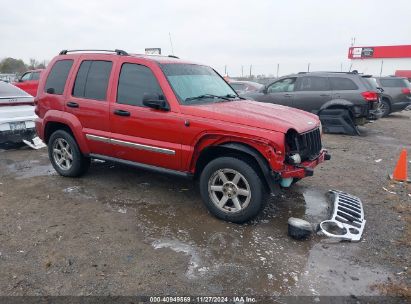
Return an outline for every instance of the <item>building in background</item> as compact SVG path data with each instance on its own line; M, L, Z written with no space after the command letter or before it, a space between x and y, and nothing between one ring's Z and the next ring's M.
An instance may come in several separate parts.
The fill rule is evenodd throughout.
M353 46L349 48L348 57L351 61L351 70L358 70L359 72L377 75L394 75L397 70L411 70L411 45L396 45L394 46Z

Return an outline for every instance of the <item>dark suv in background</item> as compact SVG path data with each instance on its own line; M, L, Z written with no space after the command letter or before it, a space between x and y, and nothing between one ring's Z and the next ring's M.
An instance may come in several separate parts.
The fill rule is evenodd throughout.
M401 77L375 77L376 81L379 87L383 89L380 108L381 108L384 117L388 115L393 112L398 112L403 110L411 105L411 89L409 81L405 78Z
M279 104L301 109L319 115L325 132L336 133L342 133L354 135L359 133L357 126L363 125L370 120L374 120L381 117L382 113L379 107L379 92L363 77L367 77L354 72L348 72L344 73L334 72L302 72L297 74L285 76L268 85L264 86L260 91L247 94L245 96L256 101Z

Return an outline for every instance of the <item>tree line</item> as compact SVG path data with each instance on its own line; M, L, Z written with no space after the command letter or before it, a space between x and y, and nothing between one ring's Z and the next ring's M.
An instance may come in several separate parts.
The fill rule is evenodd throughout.
M29 59L29 63L26 63L22 60L9 57L5 58L0 61L0 73L13 74L21 74L27 71L27 70L40 69L44 69L46 66L46 62L44 59L42 62L35 60L37 59L31 58Z

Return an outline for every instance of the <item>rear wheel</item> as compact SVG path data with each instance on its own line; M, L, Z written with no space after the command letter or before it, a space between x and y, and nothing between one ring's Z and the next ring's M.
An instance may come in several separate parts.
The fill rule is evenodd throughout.
M49 157L52 164L54 168L60 175L70 177L77 177L83 175L88 169L90 165L90 159L83 156L75 140L71 134L63 130L58 130L53 133L50 138L48 143L48 147Z
M264 205L266 197L266 192L261 179L259 175L253 167L248 163L242 160L231 157L221 157L210 162L203 170L200 177L200 190L203 201L210 212L218 218L232 222L241 223L248 221L257 215Z
M385 99L382 99L379 105L379 109L383 112L382 117L387 117L391 112L391 107L389 101Z

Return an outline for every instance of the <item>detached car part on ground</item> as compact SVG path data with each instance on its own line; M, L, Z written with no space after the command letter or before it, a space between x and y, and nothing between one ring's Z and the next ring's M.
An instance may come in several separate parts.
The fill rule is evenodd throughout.
M379 92L367 81L362 76L356 73L318 72L302 73L285 76L266 86L258 92L250 93L246 94L245 97L262 102L279 104L293 107L317 114L320 118L325 132L334 133L341 133L353 135L359 134L357 126L366 124L369 120L374 120L381 117L382 113L379 107Z
M107 160L191 178L198 180L203 201L211 213L221 219L239 223L247 221L256 216L263 207L268 194L276 192L280 186L288 187L297 180L312 175L315 167L330 157L322 147L321 138L321 124L316 115L287 107L244 100L210 67L183 61L174 57L141 55L130 55L122 50L111 52L82 53L63 51L49 65L40 81L38 94L35 100L38 117L36 122L37 134L48 146L50 159L57 172L64 176L79 176L86 172L90 164L90 158Z
M22 142L22 140L31 140L35 134L35 120L36 118L33 97L22 90L6 82L0 81L0 145L14 145Z

